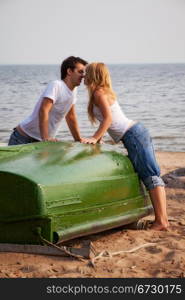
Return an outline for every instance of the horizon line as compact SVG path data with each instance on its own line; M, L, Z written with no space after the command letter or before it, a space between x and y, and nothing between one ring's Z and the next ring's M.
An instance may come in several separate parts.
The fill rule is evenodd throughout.
M105 64L110 65L134 65L139 64L137 65L150 64L185 64L185 61L181 61L183 62L125 62L115 63L105 62ZM0 63L1 66L9 66L13 65L16 66L21 65L19 66L24 65L29 65L27 66L36 65L58 65L61 63Z

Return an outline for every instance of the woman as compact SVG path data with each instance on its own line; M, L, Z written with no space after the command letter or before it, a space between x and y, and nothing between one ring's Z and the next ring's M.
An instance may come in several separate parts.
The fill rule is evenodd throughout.
M160 176L160 170L155 158L152 142L148 131L141 123L128 119L122 111L116 99L116 97L112 87L109 71L105 64L101 63L92 63L87 66L84 82L87 87L89 94L88 114L91 122L99 121L100 123L99 127L92 137L87 140L87 143L94 144L101 141L101 139L106 132L106 130L116 143L122 141L128 152L128 156L140 178L142 180L149 192L154 209L155 219L152 224L151 228L155 230L167 230L168 226L169 226L166 209L166 197L163 180Z

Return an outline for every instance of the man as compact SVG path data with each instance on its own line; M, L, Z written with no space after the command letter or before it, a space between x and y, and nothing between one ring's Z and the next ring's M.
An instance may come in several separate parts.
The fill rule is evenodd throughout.
M50 82L36 104L31 115L22 121L14 130L10 137L8 145L13 145L24 144L41 141L58 141L55 137L56 135L62 120L65 117L67 124L75 141L83 142L86 140L81 137L78 125L75 108L76 98L76 87L79 86L84 76L86 61L78 57L71 56L65 59L61 65L61 80L57 80Z

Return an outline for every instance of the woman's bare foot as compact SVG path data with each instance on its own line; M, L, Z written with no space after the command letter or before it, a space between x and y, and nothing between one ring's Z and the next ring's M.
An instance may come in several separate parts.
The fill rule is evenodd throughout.
M159 222L145 219L146 220L139 220L130 224L126 225L125 224L126 228L130 229L143 230L150 230L150 229L158 231L168 231L169 227L169 223L168 221L164 223Z
M168 222L164 224L156 222L157 221L154 221L149 228L150 229L158 231L168 231L169 227L169 223Z

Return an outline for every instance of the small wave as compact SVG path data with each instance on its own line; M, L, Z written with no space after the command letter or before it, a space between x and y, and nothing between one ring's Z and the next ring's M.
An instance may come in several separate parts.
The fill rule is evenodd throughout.
M153 136L153 138L158 139L162 139L160 140L167 139L169 140L170 139L178 139L182 137L180 136Z
M25 80L16 80L18 81L14 81L13 84L18 85L16 84L20 85L18 84L24 84L29 82ZM12 82L9 83L12 84Z
M0 133L9 133L10 131L11 130L5 129L0 129Z
M13 111L13 108L6 108L4 107L0 109L3 111L9 111L7 112L12 111Z

